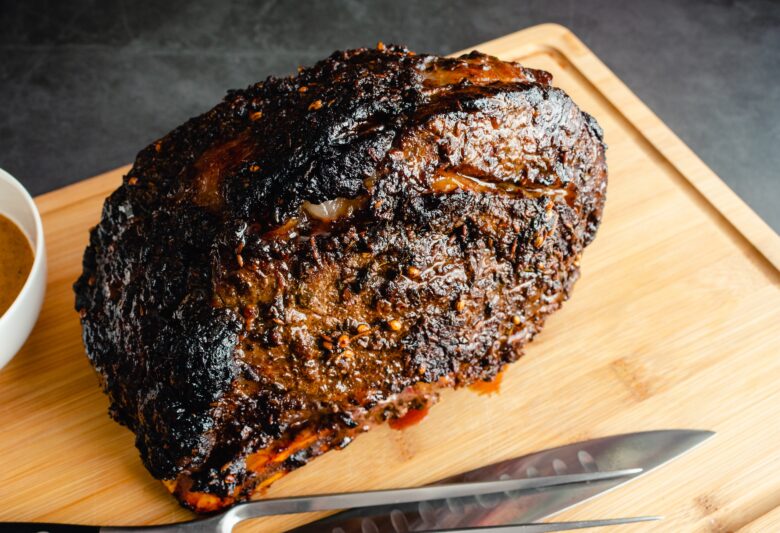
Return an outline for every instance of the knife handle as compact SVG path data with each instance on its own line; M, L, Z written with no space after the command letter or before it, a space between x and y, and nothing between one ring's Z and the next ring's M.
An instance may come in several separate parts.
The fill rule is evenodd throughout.
M59 524L39 523L28 523L0 522L0 533L99 533L100 527L95 526Z

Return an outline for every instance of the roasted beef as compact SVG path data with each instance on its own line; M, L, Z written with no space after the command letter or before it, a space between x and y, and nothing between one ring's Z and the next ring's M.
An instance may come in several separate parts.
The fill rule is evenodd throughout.
M542 72L474 52L456 59L414 54L399 46L338 52L293 77L275 78L227 94L223 102L142 150L122 184L105 202L101 221L93 230L75 292L87 353L111 402L111 415L134 432L143 462L185 505L199 512L213 511L252 496L278 478L330 449L344 447L358 434L383 421L419 416L437 397L437 389L493 380L506 364L511 363L568 296L579 273L580 255L596 234L604 206L607 174L601 128Z

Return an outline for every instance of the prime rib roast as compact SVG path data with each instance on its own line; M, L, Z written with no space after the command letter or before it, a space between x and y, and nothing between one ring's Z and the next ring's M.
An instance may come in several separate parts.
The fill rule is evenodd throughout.
M100 223L93 229L75 292L87 354L110 401L111 416L134 432L143 463L187 508L208 513L253 496L281 476L329 450L345 447L356 435L381 422L417 416L437 399L437 389L493 380L540 330L546 317L561 306L579 275L581 253L594 237L601 218L608 179L601 127L561 90L550 85L550 74L474 52L454 59L413 53L399 46L338 52L293 77L274 78L228 93L223 102L142 150L122 184L105 202Z

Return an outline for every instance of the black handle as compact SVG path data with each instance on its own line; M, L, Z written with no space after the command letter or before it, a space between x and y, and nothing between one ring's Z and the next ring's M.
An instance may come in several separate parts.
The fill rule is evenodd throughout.
M36 523L24 523L0 522L0 533L99 533L100 527L95 526L58 524Z

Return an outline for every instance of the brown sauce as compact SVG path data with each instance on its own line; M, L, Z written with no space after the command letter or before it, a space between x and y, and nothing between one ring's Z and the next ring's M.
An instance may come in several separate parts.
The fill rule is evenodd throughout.
M0 317L7 311L21 290L32 268L33 260L33 253L29 241L21 230L11 220L0 214Z

